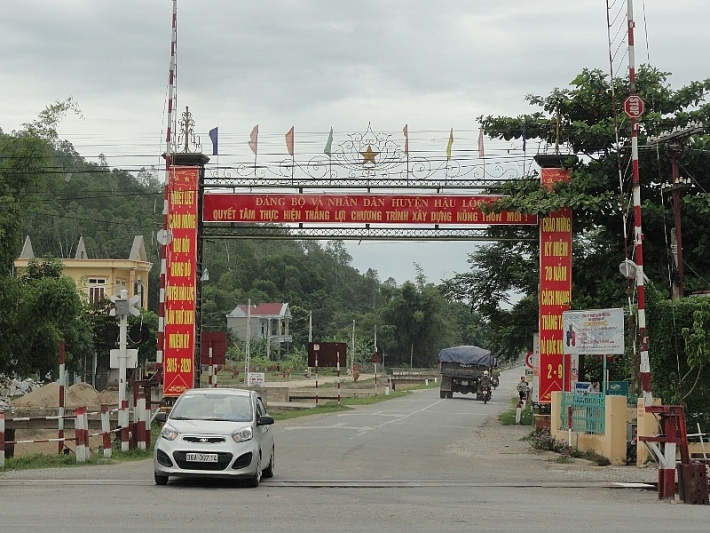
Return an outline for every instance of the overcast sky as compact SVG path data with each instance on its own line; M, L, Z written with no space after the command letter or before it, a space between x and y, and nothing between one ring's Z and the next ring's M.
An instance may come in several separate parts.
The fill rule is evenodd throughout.
M475 149L479 115L518 115L534 111L525 101L525 94L547 95L554 87L565 87L585 66L624 75L628 70L625 42L626 1L611 0L612 67L608 43L607 2L600 0L383 0L178 0L178 110L189 106L205 153L212 154L207 131L220 127L220 154L210 163L223 165L254 164L247 143L252 126L259 124L260 157L283 157L285 132L295 127L297 152L321 152L332 126L335 146L351 134L371 129L400 137L406 123L412 140L443 154L451 127L456 133L454 150ZM60 136L71 141L82 156L94 162L102 152L110 165L132 170L161 165L160 155L164 150L172 4L171 0L3 0L0 21L0 127L7 133L36 118L39 112L54 101L74 97L84 117L69 116L60 126ZM673 88L710 76L710 2L706 0L635 0L636 64L649 63L670 74ZM418 263L433 283L468 269L467 256L476 243L389 243L348 243L354 266L363 272L372 266L384 280L391 276L400 283L415 276L413 263ZM520 144L486 141L486 155L493 161L497 155L520 151Z

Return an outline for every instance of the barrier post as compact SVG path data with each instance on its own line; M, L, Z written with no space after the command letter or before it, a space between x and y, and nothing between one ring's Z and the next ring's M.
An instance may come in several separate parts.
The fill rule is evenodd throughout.
M84 439L83 437L85 447L84 449L85 457L85 461L89 461L91 456L91 451L89 439L89 431L88 416L88 412L85 407L82 417L82 421L83 431Z
M0 468L4 468L5 462L5 415L3 411L0 411Z
M61 454L65 446L64 435L64 426L65 404L66 393L65 389L66 385L65 354L65 341L61 340L59 348L59 371L58 380L59 390L58 419L58 453Z
M103 454L105 458L112 458L112 449L111 436L109 412L108 404L103 403L101 406L101 418L102 438Z
M76 446L75 455L77 463L85 462L86 458L85 453L85 447L83 425L84 420L83 415L85 408L83 407L77 407L74 412L75 418L75 432Z
M146 415L145 417L146 409L146 400L144 394L140 393L137 400L136 413L136 417L137 421L136 425L137 439L137 448L140 450L146 450Z

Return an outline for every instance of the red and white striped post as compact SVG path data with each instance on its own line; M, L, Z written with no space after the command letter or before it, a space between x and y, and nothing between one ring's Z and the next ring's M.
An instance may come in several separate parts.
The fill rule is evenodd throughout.
M208 351L208 387L212 388L216 386L215 381L215 377L213 361L213 341L210 335Z
M172 146L173 142L173 127L175 123L175 112L177 105L176 87L177 83L176 74L177 34L177 0L173 0L172 25L168 90L167 128L166 133L166 173L164 189L163 218L163 234L165 238L161 246L160 276L157 344L156 361L162 368L165 339L165 313L166 291L167 259L169 240L167 233L169 226L168 220L169 190Z
M86 462L86 434L84 428L84 416L86 409L85 407L77 407L74 412L75 418L75 431L76 447L75 454L77 463Z
M315 401L316 407L318 404L318 352L316 349L315 354Z
M136 415L137 447L140 450L146 450L146 399L144 393L140 392L138 397L135 411Z
M632 165L633 181L634 223L634 236L637 292L638 306L638 325L640 348L640 377L645 406L653 405L653 398L651 390L651 381L648 339L646 328L645 305L645 278L643 270L643 250L642 241L643 237L642 226L638 148L638 135L639 129L638 118L631 116ZM629 75L630 94L635 95L636 89L634 39L633 0L627 0Z
M5 415L3 411L0 411L0 468L4 468L5 464Z
M337 400L339 407L341 403L341 393L340 395L341 390L340 369L340 359L339 352L336 352L337 361L336 359L337 367Z
M101 418L102 438L103 454L105 458L112 458L112 444L109 413L109 405L104 403L105 404L101 404Z
M130 447L129 442L129 407L128 400L124 399L120 407L119 412L119 424L121 427L120 431L121 439L121 451L125 453L129 451Z
M58 384L59 388L58 411L58 453L62 453L65 445L64 438L64 428L65 400L66 396L65 391L66 381L65 358L65 341L61 340L59 347L59 367Z

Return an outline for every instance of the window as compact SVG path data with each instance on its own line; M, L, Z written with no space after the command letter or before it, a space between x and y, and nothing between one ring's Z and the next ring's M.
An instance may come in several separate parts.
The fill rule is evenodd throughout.
M94 304L98 302L106 297L106 279L102 278L88 278L88 296L90 304Z

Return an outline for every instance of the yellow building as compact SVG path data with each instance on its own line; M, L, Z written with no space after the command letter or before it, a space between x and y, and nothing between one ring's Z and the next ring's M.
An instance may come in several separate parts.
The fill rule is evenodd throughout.
M80 292L89 303L95 303L101 299L120 294L121 290L126 290L129 298L137 294L142 294L141 307L147 310L148 302L148 287L149 273L152 265L147 259L144 240L142 236L135 236L129 257L125 259L90 259L87 253L83 238L79 239L74 259L60 259L64 266L63 273L74 280ZM35 258L29 236L27 236L20 256L14 263L16 270L22 270L26 268L30 259Z

